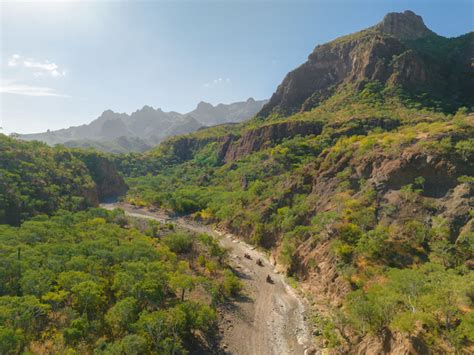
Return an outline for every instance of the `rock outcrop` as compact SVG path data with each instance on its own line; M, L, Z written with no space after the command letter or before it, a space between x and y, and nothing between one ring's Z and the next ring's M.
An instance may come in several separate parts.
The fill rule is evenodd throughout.
M208 144L217 140L217 137L207 137L203 138L190 135L184 135L170 138L161 144L160 148L164 154L172 158L173 162L183 162L189 160L193 158L195 153L204 147Z
M97 206L99 202L125 194L128 188L122 176L118 172L114 165L111 161L99 154L79 151L75 152L85 164L95 184L94 195L94 203L90 203Z
M263 117L273 114L288 115L301 111L310 110L332 95L339 88L347 83L361 90L367 82L378 82L386 86L400 88L409 93L417 94L423 92L434 98L440 98L449 103L454 101L458 107L472 102L472 98L465 96L466 88L472 88L474 84L474 70L471 63L474 56L473 35L469 34L458 38L448 39L437 35L426 27L421 17L409 11L402 13L390 13L377 25L357 33L339 38L329 43L317 46L304 64L287 74L269 101L257 115Z
M409 40L422 38L428 36L436 35L434 32L427 28L421 16L416 15L414 12L408 10L401 13L388 13L380 23L373 27L376 30L393 36L403 40Z
M321 133L323 125L318 122L294 121L296 122L285 122L269 124L258 128L247 131L241 137L227 136L222 139L222 144L218 155L222 161L228 163L242 158L252 153L281 142L283 139L298 136L296 135L304 136Z
M206 126L212 126L229 122L238 123L253 117L262 107L268 100L256 100L250 97L248 100L229 104L219 104L215 106L209 103L201 102L197 105L196 109L188 113L187 116L195 118L197 121Z
M291 138L298 135L303 136L321 133L323 126L321 122L299 121L287 122L282 122L270 123L263 126L245 131L240 135L230 133L219 136L200 137L199 135L186 135L171 138L161 144L162 152L166 155L172 157L174 162L183 162L192 159L196 152L213 142L218 143L217 154L219 163L229 163L243 158L252 153L272 146L287 138Z

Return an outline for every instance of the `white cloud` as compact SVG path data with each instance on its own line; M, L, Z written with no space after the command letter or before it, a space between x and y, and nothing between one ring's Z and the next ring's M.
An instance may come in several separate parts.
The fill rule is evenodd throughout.
M208 88L222 85L226 84L230 84L231 82L232 81L228 78L223 79L223 78L219 77L221 78L215 79L212 81L204 84L203 86L206 88Z
M64 76L66 75L66 71L62 70L64 71L52 70L51 73L52 76L55 77Z
M21 57L17 54L13 54L15 55L12 55L8 62L8 66L13 67L17 66L20 58Z
M48 87L44 87L34 86L19 84L8 84L6 85L0 86L0 93L30 96L45 97L60 97L67 98L71 96L59 93L53 89Z
M28 69L32 69L37 70L32 74L35 76L42 76L45 74L51 75L53 77L62 77L66 75L66 71L62 69L55 63L47 60L43 62L37 61L33 59L23 59L21 55L17 54L13 54L8 61L8 66L13 67L21 66Z

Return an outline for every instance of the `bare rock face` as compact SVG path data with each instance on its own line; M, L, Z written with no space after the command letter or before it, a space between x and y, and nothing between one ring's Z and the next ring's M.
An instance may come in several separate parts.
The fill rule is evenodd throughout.
M212 137L180 136L169 139L162 144L163 151L167 154L174 157L177 161L181 162L192 159L195 153L200 149L212 142L216 142L219 146L218 151L218 160L222 163L229 163L240 159L254 152L264 149L280 142L284 139L293 137L297 135L305 136L313 134L320 134L322 130L322 124L317 122L296 121L294 122L280 122L269 124L264 126L249 130L240 136L235 135L230 133L220 137Z
M336 44L330 43L317 47L309 57L307 62L288 74L272 96L268 104L263 107L259 114L261 116L267 116L272 113L287 115L303 110L309 110L331 95L331 90L345 82L360 83L364 80L386 82L395 74L393 69L392 58L401 55L407 50L406 46L394 38L371 34L353 41L347 41ZM406 76L415 83L426 79L426 74L421 70L414 70ZM391 80L395 82L403 81L403 77L398 77ZM413 59L421 63L421 59L415 55ZM397 65L406 66L406 63L397 63Z
M194 155L194 153L216 139L212 137L210 138L199 138L191 136L185 135L171 138L166 141L162 143L162 148L165 154L172 156L179 162L183 162L192 159Z
M350 84L359 89L363 88L366 82L375 81L387 86L402 88L408 92L420 93L425 92L435 97L444 96L464 102L466 98L458 97L473 85L474 72L471 63L474 53L471 33L451 40L437 35L426 27L421 17L409 11L402 13L389 13L379 24L354 34L342 37L323 45L318 45L309 56L307 61L299 67L288 73L271 98L263 107L257 115L261 117L266 117L272 114L289 115L302 111L310 110L329 97L343 84ZM432 53L432 49L443 46L453 46L453 51L449 51Z
M77 154L86 165L95 184L95 196L93 205L98 205L98 202L110 198L114 198L122 195L129 189L122 177L118 172L113 164L106 158L96 153L78 152Z
M381 22L374 27L376 30L404 40L409 40L416 39L436 34L426 27L421 16L416 15L413 11L406 11L402 13L388 13Z
M250 130L241 137L230 136L224 137L219 154L220 159L227 163L240 159L254 152L265 148L282 141L283 139L293 137L297 135L303 136L322 133L322 124L315 122L294 121L296 122L284 122L272 124Z
M362 342L355 347L349 352L350 354L365 355L388 354L408 355L417 354L426 354L435 353L426 347L424 343L418 339L416 335L405 336L399 333L391 333L387 328L380 337L367 336L362 341Z

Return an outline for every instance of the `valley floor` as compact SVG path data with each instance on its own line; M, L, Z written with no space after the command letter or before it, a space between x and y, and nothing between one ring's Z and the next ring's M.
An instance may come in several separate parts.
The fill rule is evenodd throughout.
M222 315L219 326L222 338L221 346L225 353L234 354L253 354L257 355L278 354L304 354L313 352L310 333L306 321L304 302L285 281L284 277L276 272L264 254L230 234L224 233L182 218L173 218L172 222L183 228L193 232L209 234L219 239L221 245L229 249L231 264L244 283L245 289L244 296L222 309ZM105 209L122 208L129 215L133 217L152 219L162 222L170 221L169 217L162 213L156 213L123 204L102 204ZM263 267L255 264L259 257L263 262ZM272 278L273 283L266 282L267 274ZM250 255L251 259L244 258L245 253Z

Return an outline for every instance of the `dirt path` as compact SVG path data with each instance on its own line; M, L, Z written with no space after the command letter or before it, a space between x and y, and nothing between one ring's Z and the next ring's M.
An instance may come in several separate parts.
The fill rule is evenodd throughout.
M105 209L122 208L129 216L152 219L162 222L171 221L180 227L194 232L207 233L219 239L221 245L229 249L232 265L239 274L244 283L246 297L232 304L232 307L226 309L219 326L222 333L223 347L230 354L260 355L275 354L301 354L310 353L306 349L314 349L305 319L305 307L302 301L285 281L281 275L276 273L264 254L256 250L233 235L223 233L193 222L183 218L170 218L162 213L156 213L122 204L103 204ZM268 274L274 281L273 285L265 281ZM258 266L255 261L260 257L263 261L263 266ZM251 260L244 257L245 252L251 255Z

